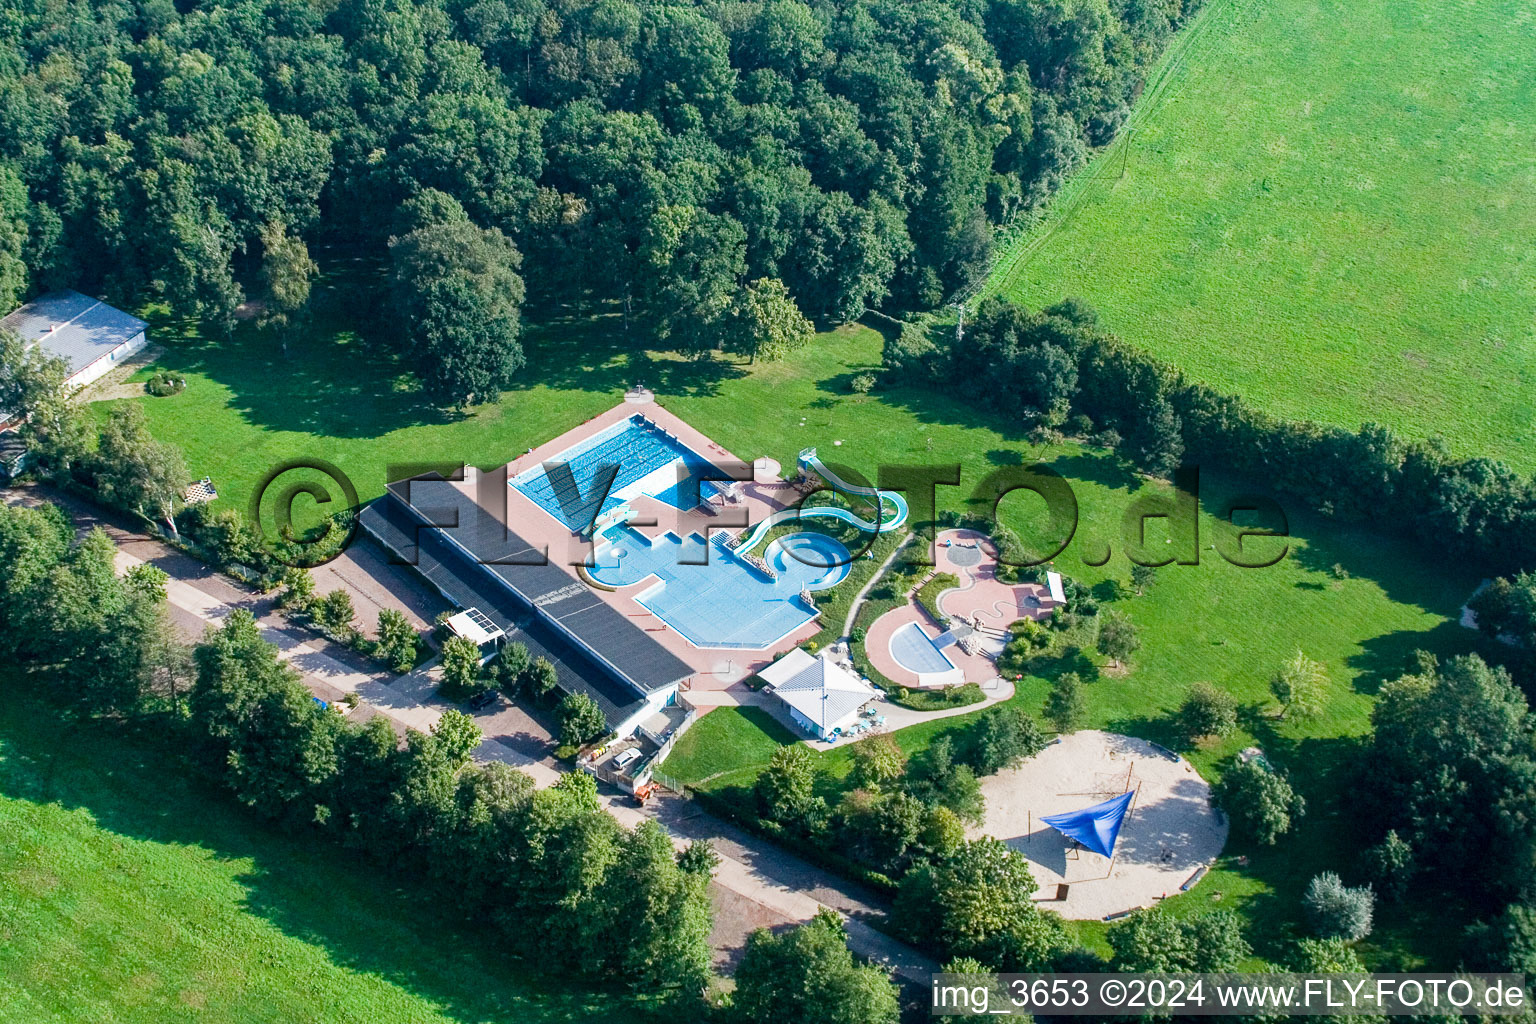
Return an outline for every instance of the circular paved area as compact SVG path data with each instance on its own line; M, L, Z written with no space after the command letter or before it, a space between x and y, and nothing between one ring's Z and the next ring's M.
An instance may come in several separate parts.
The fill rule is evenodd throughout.
M1010 584L997 579L996 551L989 538L979 532L970 530L951 530L940 533L936 539L936 561L938 570L953 573L960 581L959 586L939 595L938 604L943 614L975 622L991 630L1004 631L1009 624L1021 618L1046 619L1053 606L1049 599L1047 588L1038 584Z
M1068 734L1020 767L983 778L980 785L987 804L983 826L972 833L996 836L1027 859L1039 887L1035 898L1041 908L1053 910L1070 919L1096 919L1155 904L1166 895L1176 895L1201 866L1208 866L1222 850L1228 829L1210 803L1210 787L1186 761L1144 740L1091 729ZM1042 816L1080 810L1125 792L1127 788L1139 790L1120 832L1113 860L1079 849L1040 820ZM1068 885L1066 900L1056 900L1061 883Z
M983 553L980 547L954 547L946 550L946 555L950 564L957 567L970 567L978 565L982 561Z

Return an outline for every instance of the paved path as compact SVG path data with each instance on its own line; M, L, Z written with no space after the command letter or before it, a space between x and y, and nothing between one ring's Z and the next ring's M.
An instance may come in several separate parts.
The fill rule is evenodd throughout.
M288 623L267 598L237 584L173 548L111 520L90 505L67 496L27 491L5 491L6 502L33 504L40 500L55 501L71 514L80 532L100 525L119 546L118 571L149 560L168 574L167 597L174 620L185 635L195 640L208 625L216 625L237 608L250 609L265 637L318 697L332 701L356 692L362 702L353 717L382 714L398 727L429 731L451 705L435 698L435 666L429 664L401 678L373 669L356 654ZM603 787L599 797L622 825L632 828L650 816L665 826L679 848L694 840L711 840L721 860L713 878L717 887L755 908L754 921L769 926L807 921L825 905L847 916L851 948L858 954L886 965L905 982L925 986L937 965L923 955L875 930L863 919L878 914L878 908L854 886L702 812L689 801L667 795L639 809L626 796ZM505 702L474 717L487 735L477 753L481 759L499 761L527 772L539 787L552 785L563 771L552 758L535 752L553 743L544 728ZM531 722L526 735L509 734L504 724L506 715ZM726 937L738 945L745 934Z
M869 592L883 576L890 566L906 547L912 538L912 534L908 532L903 534L902 538L890 555L885 559L860 590L851 603L842 628L840 640L846 642L851 632L857 617Z

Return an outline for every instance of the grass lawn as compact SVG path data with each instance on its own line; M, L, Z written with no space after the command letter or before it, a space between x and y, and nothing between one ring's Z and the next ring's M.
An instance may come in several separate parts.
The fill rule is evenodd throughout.
M549 1022L653 1019L629 997L556 982L508 957L491 931L443 908L443 901L396 889L376 867L356 860L356 853L300 835L284 837L257 825L221 792L188 780L181 766L102 728L63 723L10 683L0 704L0 1022L173 1022L430 1024L498 1020Z
M358 359L355 339L318 330L287 359L244 334L227 344L172 340L163 362L188 375L188 389L172 399L142 399L156 434L183 447L194 473L213 473L224 500L243 506L255 481L282 455L319 454L351 473L363 498L380 493L385 465L438 459L494 466L617 402L626 383L639 379L654 387L667 407L743 458L768 455L789 467L800 449L813 444L871 477L882 463L958 465L962 486L939 488L940 508L985 512L990 498L969 493L979 480L1002 467L1046 461L1071 482L1079 503L1080 525L1055 567L1091 585L1131 576L1121 531L1131 502L1167 489L1136 476L1107 451L1072 445L1035 448L955 395L903 389L854 396L848 381L879 364L881 337L859 324L832 331L789 361L752 366L632 354L616 319L543 324L530 333L530 379L543 381L458 420L438 416L414 403L389 358ZM1453 620L1478 578L1467 568L1415 547L1322 518L1281 498L1291 532L1285 559L1267 569L1241 569L1217 557L1214 517L1224 495L1263 487L1207 471L1202 478L1201 563L1164 568L1145 596L1116 599L1140 629L1142 645L1128 674L1088 685L1089 724L1167 741L1166 717L1196 680L1210 681L1234 693L1244 708L1241 733L1192 757L1208 776L1242 746L1257 743L1293 770L1313 809L1306 829L1273 851L1251 851L1247 869L1221 869L1193 895L1169 901L1178 912L1197 913L1218 890L1223 903L1264 920L1267 939L1275 942L1295 925L1299 891L1317 869L1350 869L1354 858L1338 797L1352 782L1339 767L1355 739L1366 732L1374 690L1419 647L1447 655L1475 648L1479 639ZM710 788L746 786L785 734L760 713L721 709L706 715L667 761L666 772L686 780L711 779ZM1276 721L1266 685L1275 668L1298 648L1326 664L1331 678L1326 712L1314 721ZM1384 911L1378 941L1403 946L1407 956L1433 955L1455 930L1398 928ZM1034 498L1021 491L1002 501L1002 519L1030 543L1044 523ZM1052 676L1068 666L1048 661L1019 683L1017 702L1038 712ZM968 720L962 716L904 729L897 738L910 753ZM313 389L345 388L343 397L299 401L290 420L281 403L294 379ZM821 754L833 792L849 765L846 747ZM1151 547L1164 543L1155 519L1147 530Z
M1496 456L1527 472L1536 469L1536 269L1529 240L1536 234L1536 161L1529 144L1536 127L1536 24L1522 0L1445 0L1413 5L1381 0L1210 0L1206 13L1172 48L1133 116L1134 130L1071 182L1041 226L1014 242L988 286L1036 307L1073 294L1089 299L1110 329L1204 381L1284 416L1355 426L1372 419L1416 438L1442 433L1457 454Z
M665 763L665 773L685 783L702 783L707 789L713 785L750 784L775 751L782 745L796 741L797 737L763 708L746 706L719 708L704 714L688 732L680 738Z

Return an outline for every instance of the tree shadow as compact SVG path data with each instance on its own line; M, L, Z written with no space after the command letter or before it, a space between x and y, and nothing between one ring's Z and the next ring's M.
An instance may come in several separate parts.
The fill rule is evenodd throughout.
M1150 741L1171 750L1188 750L1188 743L1173 714L1169 714L1154 717L1142 715L1112 719L1105 726L1105 731L1132 736Z
M1050 467L1069 480L1078 480L1098 484L1110 490L1119 490L1133 494L1144 486L1145 481L1130 464L1110 451L1090 451L1084 450L1050 460Z
M407 359L399 355L395 328L387 321L387 300L364 268L327 272L317 286L309 322L291 338L285 355L276 338L243 321L228 337L210 335L201 322L151 313L151 340L165 348L157 364L172 372L196 372L230 390L229 406L252 425L267 430L299 430L332 438L368 438L410 427L447 424L463 419L465 414L439 408L425 397ZM721 382L746 375L743 365L718 356L690 359L646 351L655 342L639 323L627 328L612 305L591 309L574 306L552 307L540 320L524 322L521 339L526 361L508 392L515 393L540 386L561 390L617 394L638 382L665 396L718 396Z
M748 373L743 363L713 354L695 360L652 350L655 341L641 322L631 317L628 327L616 302L591 305L565 304L542 309L537 319L525 323L522 341L528 362L513 387L514 392L540 385L556 389L592 392L622 392L637 383L666 396L705 397L719 395L722 381L740 378Z
M910 385L881 388L880 396L883 403L906 410L925 422L939 426L955 426L974 429L984 429L1001 435L1005 440L1022 442L1030 425L1022 420L1012 420L1000 413L978 407L978 403L965 401L946 392Z
M1477 653L1492 664L1502 663L1516 653L1505 645L1496 643L1480 633L1463 627L1455 620L1443 620L1429 630L1399 630L1376 636L1362 642L1360 651L1345 662L1358 673L1353 684L1358 691L1367 694L1377 694L1383 684L1415 670L1413 654L1417 649L1435 653L1443 659L1450 653Z
M157 746L96 722L60 723L53 710L7 687L7 710L0 713L0 795L89 813L94 826L129 841L199 848L217 860L251 866L233 875L243 894L237 908L269 923L288 936L324 948L326 958L344 969L380 978L457 1021L583 1022L614 1011L621 1020L654 1020L643 1002L613 986L551 978L544 968L519 961L499 930L488 922L466 917L438 887L406 878L352 848L321 838L318 833L263 825L237 807L227 792L173 766ZM294 998L302 997L303 979L294 976Z

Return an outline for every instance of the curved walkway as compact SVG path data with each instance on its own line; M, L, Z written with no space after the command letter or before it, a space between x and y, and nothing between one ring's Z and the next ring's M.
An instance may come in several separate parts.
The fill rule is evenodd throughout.
M893 683L912 688L923 688L919 675L897 662L890 650L891 637L900 629L915 622L930 639L935 639L943 632L913 598L906 603L884 614L868 627L865 640L865 652L873 667ZM966 682L985 683L998 677L995 663L983 654L967 654L955 644L944 649L944 654L962 673Z
M995 676L981 685L986 696L984 700L973 704L935 711L919 711L897 705L884 696L878 698L874 706L880 715L886 716L886 725L877 732L889 733L915 725L977 712L1013 697L1015 690L1013 682ZM791 719L782 702L767 693L749 692L733 705L761 707L788 728L806 744L818 750L828 750L839 745L845 746L858 740L843 740L836 744L804 736L804 730Z
M997 579L997 552L989 537L976 531L957 529L943 532L936 539L936 562L940 570L950 572L962 581L962 585L945 591L937 597L938 610L949 616L971 619L988 628L1003 630L1019 618L1048 619L1052 607L1047 588L1039 584L1009 584Z
M849 610L844 621L839 639L846 642L853 628L858 615L862 608L869 592L883 576L911 540L911 534L905 534L892 552L868 579L850 604Z

